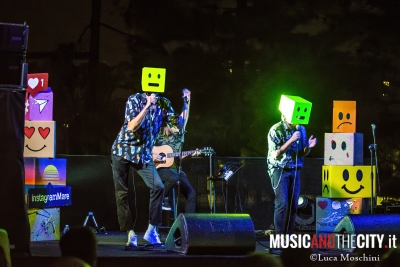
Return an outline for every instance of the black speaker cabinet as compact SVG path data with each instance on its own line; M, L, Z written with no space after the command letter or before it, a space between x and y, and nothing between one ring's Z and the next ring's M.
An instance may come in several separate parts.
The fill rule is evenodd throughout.
M177 218L171 228L167 236L165 243L165 247L167 251L172 251L185 254L204 255L242 255L255 251L256 242L253 222L248 214L203 214L199 213L195 214L181 213Z
M13 52L24 52L27 50L28 38L29 27L26 23L22 24L4 23L0 22L0 51Z
M28 65L26 62L25 53L10 53L0 52L0 84L5 85L9 85L26 87L27 83Z
M359 215L353 214L355 215L347 215L343 217L336 227L334 231L336 233L359 234L393 234L400 235L400 214L379 214Z
M13 87L5 88L0 85L0 167L1 172L0 185L0 215L0 228L5 229L8 233L10 245L15 245L15 251L24 252L30 255L30 232L26 206L24 188L24 163L23 156L25 100L26 89L21 87Z

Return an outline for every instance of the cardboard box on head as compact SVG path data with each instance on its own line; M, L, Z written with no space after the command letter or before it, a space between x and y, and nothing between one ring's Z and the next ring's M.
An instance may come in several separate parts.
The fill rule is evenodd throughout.
M142 78L141 82L142 86L142 91L145 92L163 93L165 91L165 87L166 69L164 68L158 68L144 67L142 70Z
M294 124L300 124L307 125L309 122L312 107L312 103L298 96L282 95L280 100L279 109L286 118L287 122Z

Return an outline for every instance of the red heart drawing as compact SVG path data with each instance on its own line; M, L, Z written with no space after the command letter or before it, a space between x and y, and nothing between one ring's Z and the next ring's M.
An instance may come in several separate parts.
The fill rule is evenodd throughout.
M25 125L24 130L24 132L28 139L30 139L34 132L35 132L35 128L33 127L26 127Z
M43 139L46 139L50 132L50 128L49 127L45 128L39 127L39 132Z
M327 207L328 203L327 201L320 201L319 200L318 205L321 209L325 209Z

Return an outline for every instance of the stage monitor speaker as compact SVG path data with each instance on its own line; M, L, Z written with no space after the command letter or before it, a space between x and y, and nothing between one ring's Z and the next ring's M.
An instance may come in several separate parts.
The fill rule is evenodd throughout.
M244 255L250 252L254 252L256 244L254 226L249 214L203 214L199 213L195 214L185 213L181 213L177 218L171 228L167 236L165 243L165 247L167 251L172 251L184 254L199 255Z
M26 87L27 83L28 65L26 62L25 54L21 53L10 53L0 52L0 85L6 85L21 86Z
M393 234L400 235L400 214L378 214L360 215L362 214L345 215L335 228L334 233L359 234Z
M0 51L15 52L25 52L27 49L28 40L29 26L25 23L23 24L5 23L0 22Z

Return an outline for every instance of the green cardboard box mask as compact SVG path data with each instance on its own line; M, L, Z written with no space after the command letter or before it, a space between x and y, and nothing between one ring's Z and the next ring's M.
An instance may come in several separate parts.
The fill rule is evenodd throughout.
M292 124L300 124L307 125L309 122L312 107L312 103L300 97L296 96L282 95L280 100L279 109L284 116L285 116L287 121Z

